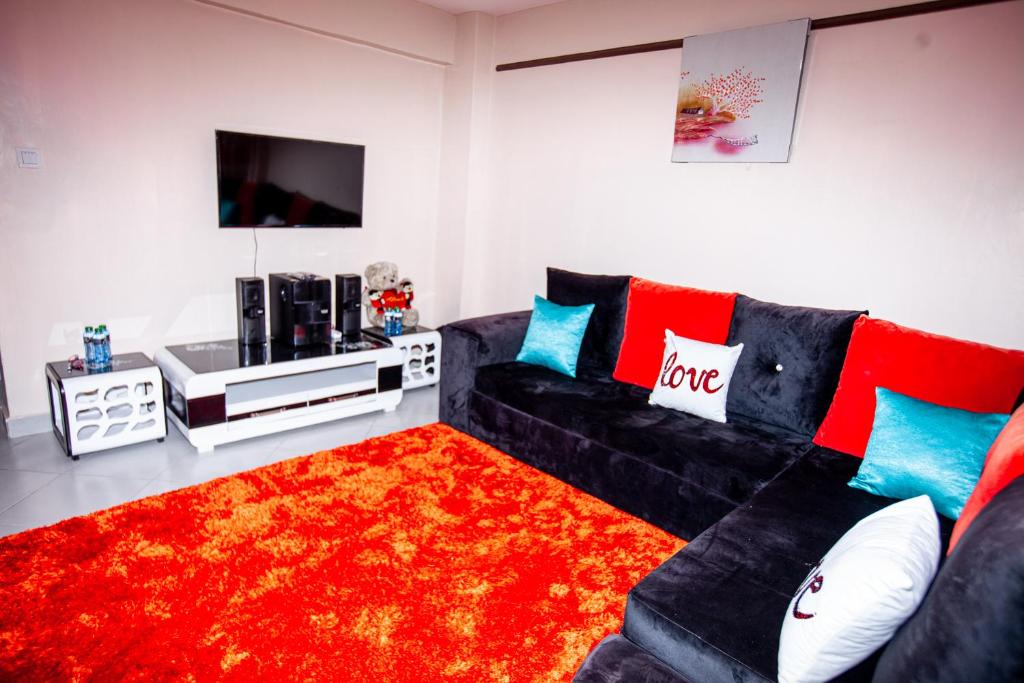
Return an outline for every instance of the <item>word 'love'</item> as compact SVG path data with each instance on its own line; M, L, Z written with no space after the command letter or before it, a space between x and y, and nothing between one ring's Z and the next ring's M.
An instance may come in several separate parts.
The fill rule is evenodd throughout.
M677 361L677 352L672 352L667 358L659 381L662 386L667 386L675 389L682 385L689 374L688 387L694 392L701 390L712 395L724 387L724 383L712 388L710 382L719 377L720 372L716 369L700 370L699 375L696 368L687 368Z

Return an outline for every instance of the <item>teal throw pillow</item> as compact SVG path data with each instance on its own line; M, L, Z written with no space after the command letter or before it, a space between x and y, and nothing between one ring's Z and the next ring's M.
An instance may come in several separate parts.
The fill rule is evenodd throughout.
M595 304L589 304L578 306L564 306L553 303L539 296L534 296L534 307L525 339L516 360L520 362L542 366L576 378L576 366L582 341Z
M851 487L889 498L906 499L928 494L939 513L954 520L959 517L981 474L988 450L1009 419L1007 414L979 413L940 406L878 387L876 391L876 408L872 430L863 461L856 476L848 483Z

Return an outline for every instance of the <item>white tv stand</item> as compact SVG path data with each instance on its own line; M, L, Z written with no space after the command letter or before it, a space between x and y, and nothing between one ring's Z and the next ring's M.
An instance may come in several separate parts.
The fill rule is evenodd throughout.
M228 340L166 347L156 351L155 360L165 379L165 402L168 418L199 452L211 452L217 445L380 410L394 411L402 397L402 353L385 341L364 335L358 342L327 344L308 347L291 347L274 342L246 347L235 340Z

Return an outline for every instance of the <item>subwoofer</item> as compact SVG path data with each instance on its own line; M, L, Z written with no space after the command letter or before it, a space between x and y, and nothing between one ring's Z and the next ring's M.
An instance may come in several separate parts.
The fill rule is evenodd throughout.
M361 277L357 274L339 274L335 279L336 307L335 305L336 319L335 329L341 333L344 341L355 341L359 339L361 334Z
M235 279L237 327L238 340L243 345L263 344L266 340L265 307L265 292L263 279L258 277L240 277Z

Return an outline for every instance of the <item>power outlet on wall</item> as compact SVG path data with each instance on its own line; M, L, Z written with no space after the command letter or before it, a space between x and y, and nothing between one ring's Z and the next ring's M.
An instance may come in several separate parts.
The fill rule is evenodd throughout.
M32 148L16 148L16 155L19 168L25 168L36 169L42 167L42 156L39 150Z

